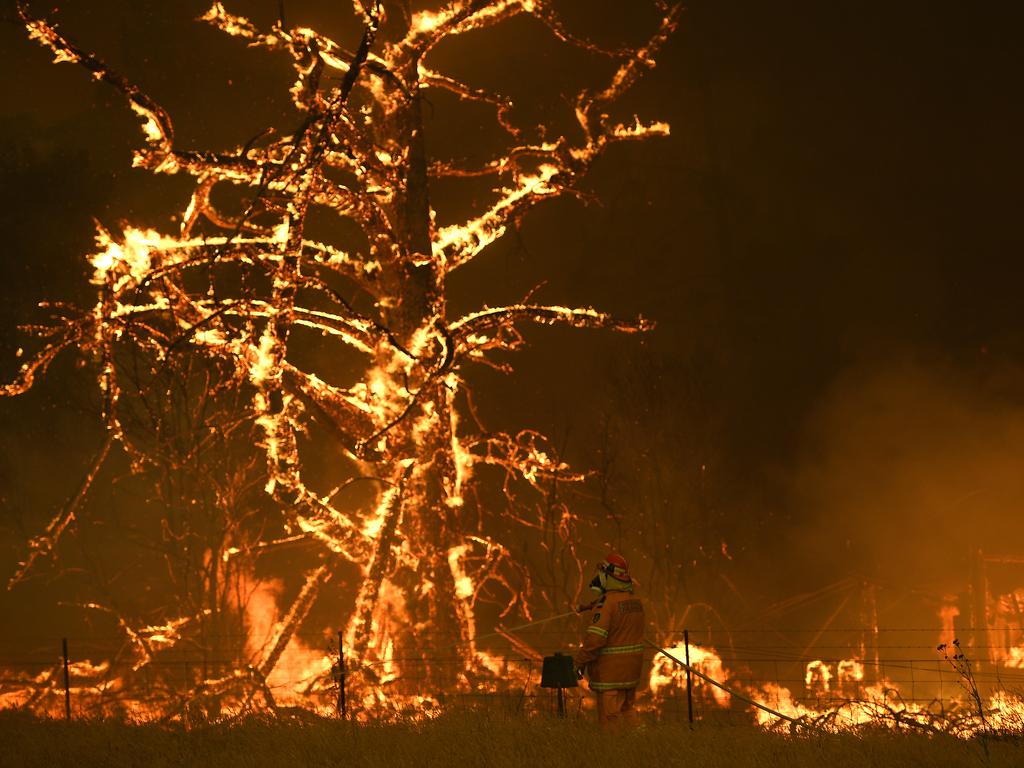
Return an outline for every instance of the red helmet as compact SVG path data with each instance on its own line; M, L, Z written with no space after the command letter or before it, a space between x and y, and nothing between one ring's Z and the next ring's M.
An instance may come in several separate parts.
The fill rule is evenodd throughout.
M628 563L625 558L615 552L610 552L604 559L599 566L599 570L608 575L621 581L627 582L631 581Z

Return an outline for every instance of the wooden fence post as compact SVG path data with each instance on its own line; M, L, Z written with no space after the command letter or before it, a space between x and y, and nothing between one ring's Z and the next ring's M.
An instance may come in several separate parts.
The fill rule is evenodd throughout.
M67 638L62 638L63 665L63 672L65 707L65 719L71 721L71 707L70 692L69 669L69 664L68 643Z
M684 628L684 639L686 670L687 692L688 719L689 727L692 731L694 722L693 713L692 688L692 679L690 667L689 645L688 630Z

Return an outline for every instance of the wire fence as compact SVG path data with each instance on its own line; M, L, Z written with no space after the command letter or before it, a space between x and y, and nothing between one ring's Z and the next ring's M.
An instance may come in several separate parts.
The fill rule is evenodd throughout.
M866 633L860 628L765 630L761 628L688 631L691 666L718 681L771 707L828 711L868 696L886 706L941 712L965 700L964 678L938 648L939 630L931 628L883 628ZM475 675L457 675L467 665L458 643L443 633L427 634L414 654L399 654L365 663L348 655L339 667L336 638L294 639L265 680L272 696L286 703L328 710L337 703L340 685L344 685L350 697L372 695L428 701L444 707L482 707L510 712L555 712L557 693L541 688L542 655L572 652L578 632L538 627L515 633L516 643L499 634L480 646ZM246 649L246 637L236 634L181 641L173 647L156 648L143 665L132 644L97 635L69 635L66 692L61 639L7 635L0 650L0 706L31 706L52 711L64 704L79 713L96 709L97 695L109 702L159 694L166 699L186 699L210 679L221 679L248 664L256 666L266 649ZM645 675L638 691L638 705L658 718L740 724L751 722L750 707L734 701L708 683L694 678L688 697L685 671L650 649L645 654ZM963 643L980 694L987 698L998 692L1024 694L1024 660L1003 642L992 642L991 632L962 627ZM682 658L686 652L682 629L664 628L649 632L658 644ZM564 691L567 712L580 714L593 706L585 686ZM449 688L438 688L439 679L460 681ZM348 706L359 708L363 700L350 698Z

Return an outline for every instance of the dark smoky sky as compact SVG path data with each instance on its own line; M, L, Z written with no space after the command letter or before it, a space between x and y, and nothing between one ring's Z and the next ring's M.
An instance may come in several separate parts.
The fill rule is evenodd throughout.
M1018 41L1024 13L1016 3L693 0L653 72L623 101L621 118L667 119L672 137L613 148L585 183L595 200L550 202L452 281L452 312L515 298L543 280L540 299L655 318L659 328L644 338L537 329L514 377L472 371L483 414L498 426L533 425L556 435L576 463L592 463L609 413L632 430L630 441L668 447L657 456L619 453L620 476L639 489L652 461L677 469L706 465L713 505L750 589L775 599L855 573L934 591L958 591L970 548L1024 555L1024 343L1021 186L1024 175L1024 50ZM97 220L110 227L125 219L170 231L188 192L183 178L156 178L130 168L130 153L140 142L137 121L115 93L31 43L8 9L0 26L0 229L3 233L0 371L14 372L18 324L30 321L40 298L90 300L85 261ZM241 45L194 20L209 4L66 0L55 15L65 33L138 83L171 113L182 146L236 147L271 122L288 127L288 62ZM34 393L0 403L4 580L20 555L16 538L39 527L73 490L97 435L88 380L65 360ZM574 83L597 84L608 64L565 50L524 21L437 50L437 67L513 95L522 119L566 118L564 94ZM602 40L638 40L654 19L639 0L561 3L568 22ZM428 137L435 151L482 155L492 133L485 113L452 118L439 95L428 108ZM289 23L309 24L352 45L358 33L344 3L285 0ZM441 221L458 216L476 193L441 188L433 196ZM226 6L267 26L278 12L272 0L238 0Z

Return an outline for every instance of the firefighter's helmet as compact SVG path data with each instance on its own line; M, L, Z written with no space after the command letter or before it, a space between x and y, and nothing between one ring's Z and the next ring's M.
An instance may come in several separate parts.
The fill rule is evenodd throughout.
M630 582L629 568L627 560L616 552L610 552L604 559L599 566L599 570L603 573L616 579L623 582Z

